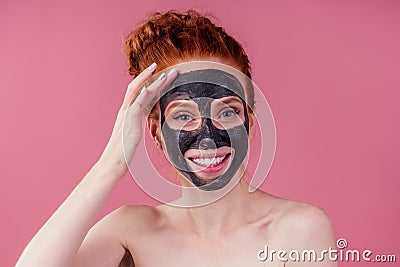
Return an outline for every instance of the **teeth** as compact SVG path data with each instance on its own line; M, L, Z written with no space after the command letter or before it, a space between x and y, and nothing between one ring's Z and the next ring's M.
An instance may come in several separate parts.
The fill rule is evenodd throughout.
M192 160L197 164L204 166L212 166L218 164L224 160L225 156L222 157L210 158L197 158Z

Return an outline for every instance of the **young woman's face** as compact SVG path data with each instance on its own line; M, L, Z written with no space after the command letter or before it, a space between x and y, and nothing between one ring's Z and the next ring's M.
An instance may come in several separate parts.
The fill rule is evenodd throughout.
M188 95L182 96L181 94L169 102L164 113L166 125L172 130L181 131L179 143L183 146L181 151L188 166L204 183L209 183L222 175L230 165L235 151L231 146L230 137L225 134L226 130L235 128L245 123L244 108L241 99L236 96L225 96L207 101L207 98L192 98ZM217 93L226 93L226 89L218 88Z
M244 90L238 81L233 76L223 72L216 72L222 80L226 79L231 88L205 82L190 82L170 89L160 98L161 125L164 144L169 159L176 169L197 186L204 190L217 190L226 185L235 175L247 154L249 125L247 106L244 100ZM184 80L191 76L204 75L207 71L197 71L182 75ZM215 75L216 71L209 71L211 75Z

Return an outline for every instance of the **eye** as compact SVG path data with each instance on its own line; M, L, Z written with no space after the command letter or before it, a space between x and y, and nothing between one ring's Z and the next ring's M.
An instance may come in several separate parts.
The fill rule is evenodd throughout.
M173 118L176 120L187 121L194 119L193 118L193 117L187 114L179 114Z
M235 115L239 114L239 111L233 109L229 109L221 113L221 117L225 118L234 116Z

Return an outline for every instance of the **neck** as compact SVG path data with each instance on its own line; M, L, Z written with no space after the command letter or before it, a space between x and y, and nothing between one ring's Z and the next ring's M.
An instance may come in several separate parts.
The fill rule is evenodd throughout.
M216 201L199 207L189 208L184 209L185 216L193 228L192 230L201 236L208 236L221 234L237 228L253 220L252 215L255 213L248 209L254 208L251 205L249 208L249 203L254 198L258 196L257 192L251 193L248 190L249 186L242 178L233 189L223 197Z

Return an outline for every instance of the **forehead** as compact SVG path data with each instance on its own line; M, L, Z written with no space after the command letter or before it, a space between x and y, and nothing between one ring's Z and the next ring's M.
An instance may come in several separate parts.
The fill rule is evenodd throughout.
M160 99L161 107L165 104L174 100L201 98L212 98L216 99L228 96L236 96L240 98L244 101L245 99L245 94L244 89L241 84L235 76L222 70L212 69L202 69L179 74L175 80L165 88L161 94L162 96Z
M216 99L229 96L235 96L240 97L238 94L231 90L221 86L213 84L208 83L196 82L197 83L192 83L181 85L168 91L162 98L168 102L175 100L187 100L197 98L212 98Z

